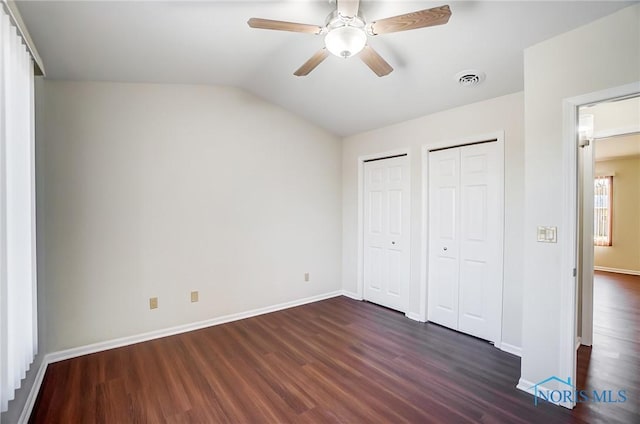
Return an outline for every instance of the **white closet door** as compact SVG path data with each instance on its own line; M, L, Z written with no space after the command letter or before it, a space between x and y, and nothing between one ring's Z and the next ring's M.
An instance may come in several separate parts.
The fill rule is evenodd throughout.
M493 342L500 341L502 300L502 227L504 218L502 211L502 162L499 157L497 143L491 142L436 151L429 154L429 260L428 281L428 320Z
M457 330L458 320L459 241L458 230L458 217L460 190L460 150L456 148L432 152L429 156L429 253L428 292L428 320Z
M406 313L408 300L410 267L410 216L409 165L407 156L373 161L364 163L365 182L364 187L364 299Z
M461 160L460 249L459 288L459 311L458 330L487 340L498 341L502 303L502 267L501 232L502 218L499 199L499 174L497 170L500 165L497 153L497 143L493 142L460 147Z

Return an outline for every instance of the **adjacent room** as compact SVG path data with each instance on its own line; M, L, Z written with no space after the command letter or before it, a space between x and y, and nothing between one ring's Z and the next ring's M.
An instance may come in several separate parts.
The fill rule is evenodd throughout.
M191 423L370 422L640 423L640 273L640 143L640 4L636 1L403 1L381 0L113 1L1 0L0 35L0 421L4 423Z

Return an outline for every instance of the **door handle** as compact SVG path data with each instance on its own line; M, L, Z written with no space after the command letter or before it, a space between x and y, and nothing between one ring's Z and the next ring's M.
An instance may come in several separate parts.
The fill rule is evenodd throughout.
M443 250L446 251L449 249L446 247L444 247Z

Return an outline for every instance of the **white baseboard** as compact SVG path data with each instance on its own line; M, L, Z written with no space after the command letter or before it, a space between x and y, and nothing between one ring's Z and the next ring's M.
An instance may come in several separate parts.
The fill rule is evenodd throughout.
M501 350L519 357L522 357L522 348L517 346L502 342L499 347L500 349Z
M135 335L106 341L46 354L43 359L18 422L20 424L27 423L30 417L48 365L60 361L107 350L165 337L240 320L295 307L339 296L346 295L342 290L328 293L243 312L224 316L208 320L162 329Z
M516 388L532 395L532 396L536 396L535 388L533 387L537 384L522 378L520 378ZM573 409L573 405L571 405L565 402L555 402L544 400L544 402L550 403L567 408L568 409ZM545 386L538 386L538 391L550 391L553 390Z
M535 391L534 387L536 383L534 383L525 379L521 378L520 378L516 387L518 389L534 396L535 396ZM547 388L543 388L544 391Z
M635 275L640 276L640 271L615 268L606 267L598 266L594 266L594 270L599 271L609 272L616 273L631 275Z
M343 295L341 291L337 291L329 293L292 301L239 313L227 315L220 317L198 322L177 326L145 333L111 340L69 349L48 354L49 359L49 363L52 363L84 355L125 346L205 328L253 317L315 302Z
M343 296L348 297L355 300L362 301L363 299L364 298L356 293L344 290L341 291L343 292L341 292Z
M22 411L18 419L18 424L27 424L36 401L48 364L47 355L45 355L42 360L33 383Z
M410 319L419 322L424 322L418 313L408 312L409 313L405 313L405 316Z
M518 389L526 392L533 395L535 394L533 387L536 384L522 378L520 378L516 387Z

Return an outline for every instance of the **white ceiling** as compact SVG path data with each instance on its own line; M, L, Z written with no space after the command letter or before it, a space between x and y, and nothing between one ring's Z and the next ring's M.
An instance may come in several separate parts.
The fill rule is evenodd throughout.
M396 70L388 76L379 79L357 57L346 60L331 56L307 77L294 77L293 72L324 44L322 37L306 34L250 29L246 23L250 16L321 25L335 6L327 0L251 1L174 1L169 2L151 1L19 1L18 5L51 79L232 85L242 88L300 115L337 135L346 136L458 106L523 90L523 50L527 47L611 13L632 3L612 1L534 1L411 2L362 0L361 10L367 21L446 4L451 5L452 17L447 25L373 37L369 42ZM459 87L454 79L456 72L469 68L484 71L487 76L483 84L474 88Z

